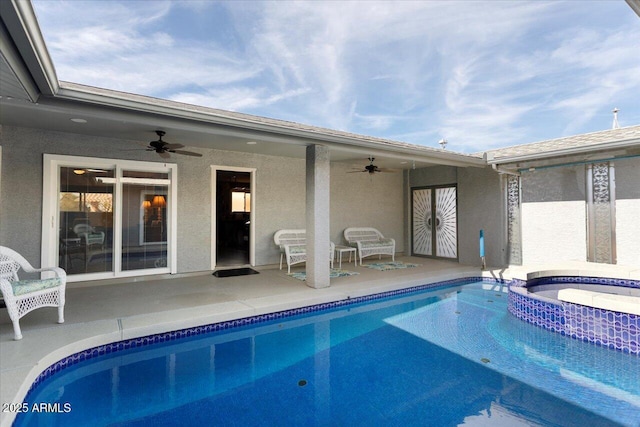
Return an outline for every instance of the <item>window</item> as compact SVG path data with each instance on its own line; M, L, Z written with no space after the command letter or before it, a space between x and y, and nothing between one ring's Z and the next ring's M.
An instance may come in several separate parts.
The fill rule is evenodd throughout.
M251 197L250 193L244 192L232 192L232 213L249 213L251 204L250 197Z
M43 204L43 218L52 218L49 222L43 221L43 262L64 268L72 281L94 278L175 272L175 183L176 165L118 160L82 158L70 156L45 155L45 200L50 200Z

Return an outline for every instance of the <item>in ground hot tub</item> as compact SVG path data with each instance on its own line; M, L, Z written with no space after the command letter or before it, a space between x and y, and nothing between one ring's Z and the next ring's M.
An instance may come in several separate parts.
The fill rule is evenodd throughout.
M571 337L633 354L640 355L640 280L579 276L541 276L541 272L530 274L527 280L513 280L509 287L509 300L508 309L516 317L539 326Z

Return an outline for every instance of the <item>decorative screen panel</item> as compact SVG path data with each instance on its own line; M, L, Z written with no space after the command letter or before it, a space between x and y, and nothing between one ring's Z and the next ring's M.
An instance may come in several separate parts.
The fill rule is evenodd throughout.
M457 200L455 187L449 187L445 188L435 188L435 212L436 256L448 258L457 258Z
M521 205L520 176L508 175L507 182L507 192L506 196L507 212L507 229L509 265L522 265L522 243L520 219Z
M432 255L432 214L431 189L418 189L413 191L413 253L417 255Z
M614 207L615 200L613 182L613 164L607 163L596 163L587 167L588 177L587 181L589 198L588 202L589 240L589 261L601 263L615 263L615 242Z

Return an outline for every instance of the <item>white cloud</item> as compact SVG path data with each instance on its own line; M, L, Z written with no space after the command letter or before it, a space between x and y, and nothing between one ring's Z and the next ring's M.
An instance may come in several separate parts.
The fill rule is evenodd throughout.
M560 133L590 131L594 120L615 106L640 120L640 106L631 97L640 90L637 47L640 32L632 24L638 19L627 6L609 2L455 2L451 1L407 2L377 1L343 2L261 2L159 1L95 2L35 0L35 6L60 79L65 80L378 136L430 145L445 136L454 150L477 151L492 147L554 137Z
M233 111L242 111L260 106L267 106L287 99L301 96L308 92L308 90L302 89L271 95L266 94L264 90L255 90L240 87L242 88L234 88L217 91L199 92L183 92L172 95L170 99L176 101L196 105Z

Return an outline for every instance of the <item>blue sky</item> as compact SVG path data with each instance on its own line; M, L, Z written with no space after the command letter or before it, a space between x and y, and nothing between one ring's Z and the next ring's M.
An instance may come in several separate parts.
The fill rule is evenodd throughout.
M324 1L302 2L276 1L137 1L33 0L38 20L60 80L335 129L439 148L438 140L446 138L450 151L473 152L612 128L614 106L620 109L618 119L621 127L640 124L640 19L623 0L591 1Z

